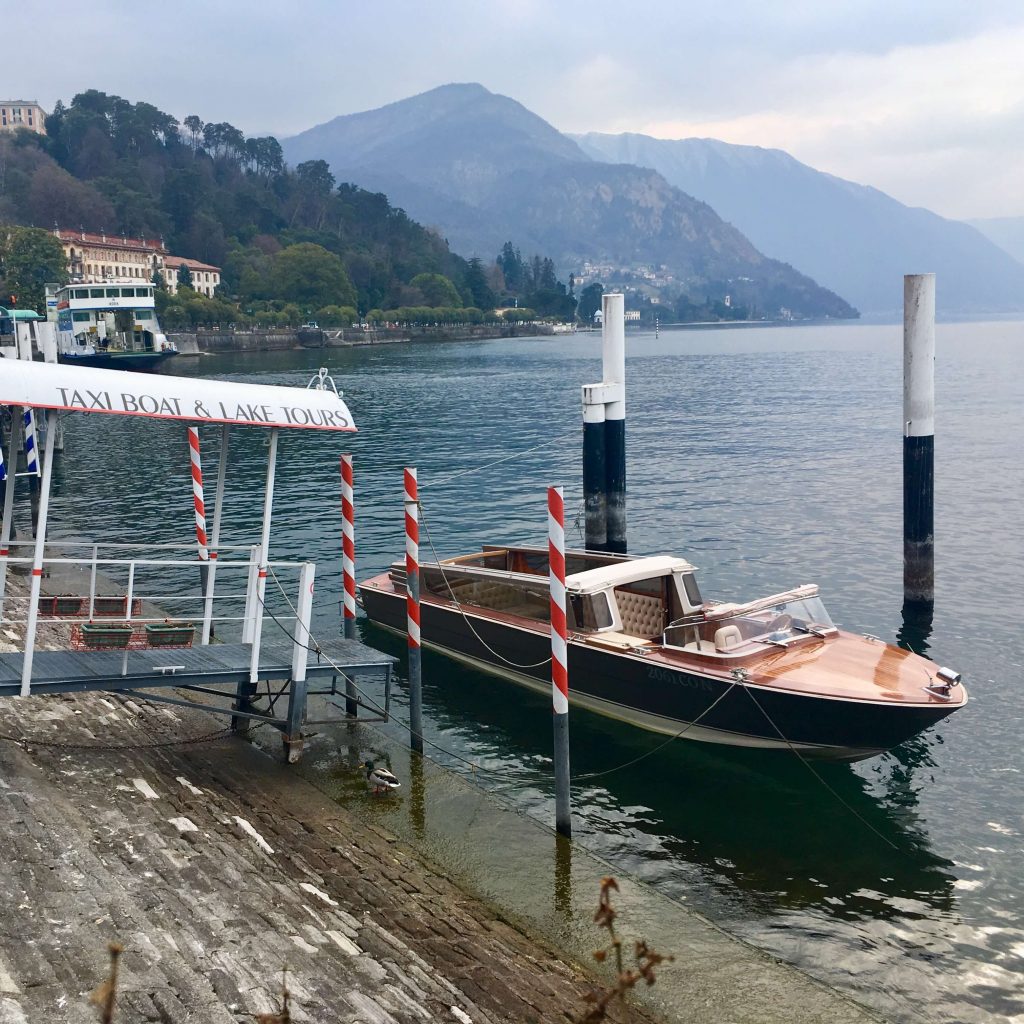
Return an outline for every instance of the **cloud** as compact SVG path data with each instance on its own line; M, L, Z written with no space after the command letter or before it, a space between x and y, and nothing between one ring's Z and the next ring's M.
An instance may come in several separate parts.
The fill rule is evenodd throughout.
M38 46L18 46L5 51L5 80L48 106L90 87L150 101L179 117L195 112L206 120L229 121L251 134L292 134L341 114L373 108L450 81L475 81L517 99L562 130L643 131L665 137L700 135L785 149L814 166L888 190L902 200L962 216L1024 214L1024 158L1021 105L1024 93L1024 7L1019 0L931 0L926 8L906 0L793 0L769 5L760 0L647 0L625 8L619 0L440 0L430 5L414 0L369 5L348 0L296 0L284 5L253 5L250 0L176 0L171 17L163 6L108 0L52 0L41 46L55 59L40 61ZM25 4L5 12L5 36L32 40L40 34L37 12ZM97 55L93 61L61 59L67 53Z
M917 205L931 204L941 212L957 216L981 216L975 205L1006 207L1007 201L1024 214L1024 179L1006 191L990 193L992 180L1006 184L1005 165L1010 162L1019 169L1024 157L1024 26L926 46L900 46L878 54L820 54L798 59L765 74L751 100L740 109L723 111L713 102L689 117L648 120L636 129L661 138L708 136L731 142L781 148L816 167L893 192L900 200Z

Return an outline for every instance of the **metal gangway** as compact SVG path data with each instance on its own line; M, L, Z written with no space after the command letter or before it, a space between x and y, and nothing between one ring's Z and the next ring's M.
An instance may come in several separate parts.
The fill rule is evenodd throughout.
M387 716L393 658L352 639L314 639L311 630L316 568L312 562L271 561L271 530L279 432L291 430L354 431L352 418L340 395L331 388L299 389L0 359L0 406L10 406L12 429L0 478L6 475L0 542L0 625L23 627L24 650L0 654L0 697L103 690L230 715L234 730L244 731L257 722L280 730L289 762L299 759L309 696L345 694L350 703L356 677L384 680ZM46 540L58 413L114 415L179 421L188 425L197 516L198 560L195 545ZM260 542L244 547L219 544L230 457L230 432L236 428L261 429L269 434ZM195 489L200 426L217 428L220 444L211 534L205 534L206 503ZM17 467L24 446L26 470L39 481L34 540L13 537ZM54 626L66 641L58 650L40 649L39 627ZM35 452L35 417L45 415L46 427L42 453ZM28 578L28 594L14 594L7 581L20 573Z

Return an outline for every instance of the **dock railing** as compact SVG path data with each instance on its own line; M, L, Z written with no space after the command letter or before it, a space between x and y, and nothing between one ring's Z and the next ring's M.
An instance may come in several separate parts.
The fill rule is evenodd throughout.
M9 554L0 561L0 625L25 625L26 677L31 676L31 656L37 646L39 625L54 624L71 627L72 649L124 648L124 675L127 671L127 651L158 646L191 646L196 638L200 645L231 638L253 646L253 662L258 665L265 619L274 623L267 635L288 638L295 649L293 660L303 678L310 631L315 564L286 561L264 563L260 546L220 545L217 556L206 563L196 560L194 544L166 544L99 543L65 540L47 544L42 562L44 579L49 579L48 591L33 610L27 596L6 593L7 574L32 571L34 541L11 541ZM27 693L30 678L24 678L21 692ZM190 570L196 587L185 585ZM275 584L265 587L268 572ZM176 552L188 553L190 557L172 557ZM141 550L144 556L125 557Z

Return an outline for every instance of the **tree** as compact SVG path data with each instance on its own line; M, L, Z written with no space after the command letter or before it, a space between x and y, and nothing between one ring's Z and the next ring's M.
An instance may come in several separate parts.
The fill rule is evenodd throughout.
M488 282L486 273L481 258L474 257L469 260L465 277L465 283L472 298L473 305L482 310L494 309L496 303L496 297Z
M586 286L580 293L577 314L581 321L592 322L595 313L600 309L602 304L603 288L600 283L595 282Z
M357 307L357 296L340 258L321 246L311 243L301 243L285 247L274 257L271 274L271 282L275 298L295 303L300 307L312 310L331 305Z
M35 308L40 313L44 312L45 283L65 284L68 280L67 263L62 246L55 236L45 229L16 227L0 231L0 276L5 277L8 292L17 296L19 308Z
M526 284L525 278L526 274L522 259L519 250L515 249L511 241L506 241L496 261L504 276L506 287L516 295Z
M183 124L185 128L189 131L191 137L190 141L193 152L197 151L199 144L199 140L202 135L205 126L203 121L195 114L191 114L184 119Z
M462 303L457 290L451 280L443 275L435 273L422 273L415 276L410 282L411 286L419 290L422 294L426 305L433 307L461 307Z
M178 285L193 288L193 279L191 271L187 263L183 262L178 266L177 277Z
M335 182L326 161L317 159L301 163L295 168L296 190L296 201L292 218L292 225L300 218L302 223L318 230L322 226L326 210Z

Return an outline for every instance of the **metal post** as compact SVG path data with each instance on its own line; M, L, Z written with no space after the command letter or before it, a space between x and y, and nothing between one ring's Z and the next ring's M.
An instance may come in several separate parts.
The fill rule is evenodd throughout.
M549 487L548 492L549 571L551 638L551 665L554 735L554 760L556 807L556 830L560 835L571 837L569 732L568 717L568 654L565 577L564 505L562 487Z
M356 639L356 593L354 527L354 478L353 459L350 454L341 455L340 464L342 487L343 600L343 634L346 639ZM345 679L345 708L347 716L354 718L359 714L355 681L346 674Z
M276 468L278 429L272 428L269 440L266 485L259 555L260 563L255 578L249 605L252 611L250 631L251 654L249 680L238 684L236 695L235 710L246 711L250 710L250 699L255 692L258 680L260 651L265 605L266 584L268 572L270 536ZM237 732L247 732L250 720L245 718L232 717L232 728Z
M8 569L9 547L13 529L13 509L16 486L16 476L17 460L20 443L20 418L16 413L16 409L12 407L11 433L8 451L8 479L4 497L2 524L0 522L0 620L2 622Z
M128 581L126 595L126 621L131 623L135 586L136 561L132 560L129 564ZM128 648L126 647L123 653L122 664L122 676L127 676L128 658Z
M47 441L43 461L38 523L36 531L28 613L27 619L24 657L20 692L22 696L29 696L31 688L31 673L36 637L38 606L42 580L44 551L54 454L52 449L57 413L52 410L47 412Z
M904 599L909 602L932 602L934 598L934 424L935 408L934 385L935 348L935 274L905 275L904 282L904 366L903 411L904 433Z
M241 640L243 644L252 644L255 633L255 622L262 610L257 601L259 571L262 564L262 555L259 545L252 545L249 550L245 605L243 616ZM247 682L237 684L235 709L246 711L250 708L249 697L255 690L255 685ZM243 733L248 730L250 719L232 715L231 726L232 731Z
M257 611L256 606L256 599L258 570L262 560L260 553L259 545L251 545L249 551L245 604L242 627L242 644L251 644L254 633L254 622Z
M603 377L606 385L610 385L605 406L605 488L607 508L607 551L625 554L627 550L626 523L625 387L625 352L624 297L621 293L603 294L603 332L602 339Z
M303 747L302 726L305 719L307 692L307 666L310 641L310 629L315 576L315 563L305 562L300 570L291 671L291 682L287 721L283 739L288 763L298 762Z
M213 636L213 627L212 623L214 604L215 578L221 527L229 447L229 427L226 423L222 427L213 519L213 527L206 576L203 625L201 639L201 644L208 644Z
M418 514L417 469L407 467L404 472L406 544L408 667L410 690L410 746L416 753L423 754L422 717L422 682L418 543L419 539Z
M95 611L95 604L97 580L98 558L98 544L93 544L91 554L89 596L89 601L87 619L92 621Z
M256 582L256 598L249 683L254 685L258 679L259 654L265 608L264 604L268 571L270 534L275 481L278 432L276 428L271 430L269 441L266 486L260 546L261 563Z

